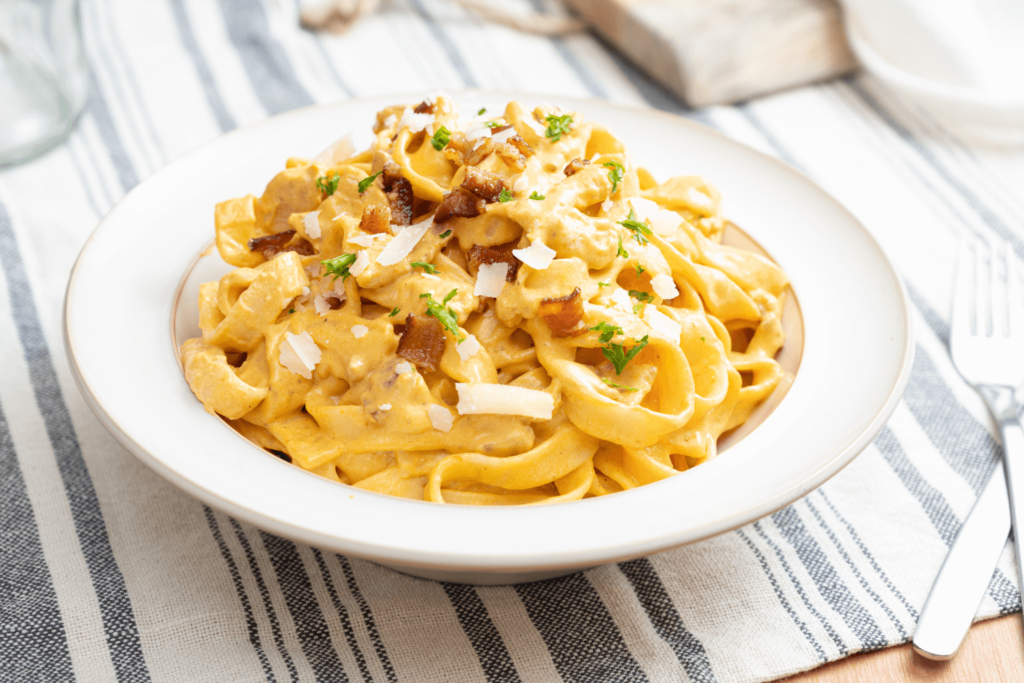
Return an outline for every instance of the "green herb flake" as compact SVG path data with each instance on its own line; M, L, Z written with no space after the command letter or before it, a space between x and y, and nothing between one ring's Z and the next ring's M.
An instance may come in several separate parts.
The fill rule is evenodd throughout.
M289 310L289 314L293 314L297 311L293 308Z
M602 282L598 282L599 287L610 287L611 285L610 283Z
M435 150L440 151L448 144L451 133L443 124L433 135L431 139L431 143Z
M422 268L427 273L432 274L436 274L438 271L436 267L432 264L426 262L420 261L415 261L410 264L412 268Z
M499 203L506 203L512 201L514 198L514 194L507 189L503 187L500 192L498 199Z
M482 116L486 111L486 107L484 107L480 109L477 114L478 116Z
M448 330L455 336L460 344L465 338L460 336L456 313L449 307L445 306L457 293L458 289L453 289L446 295L441 303L436 302L433 298L430 292L422 293L419 298L427 298L427 314L435 318Z
M648 242L646 238L653 235L652 231L645 223L638 221L634 210L631 207L628 218L618 223L631 231L637 242L642 245Z
M444 239L451 235L453 231L449 229L439 235L439 239Z
M340 175L336 173L333 176L329 177L325 175L317 178L316 183L317 188L327 196L331 196L337 189L340 179Z
M642 291L636 290L628 290L628 294L639 301L647 303L653 302L654 298L652 295Z
M600 333L599 340L602 343L608 343L617 334L623 333L623 328L601 321L595 326L589 329Z
M572 115L565 115L561 116L553 115L549 115L544 119L548 126L545 132L545 136L553 142L558 142L563 134L568 134L573 120Z
M610 387L621 389L627 392L636 392L639 390L636 388L618 384L613 382L606 378L602 378L603 382Z
M646 270L643 266L638 263L636 263L635 265L634 263L634 268L638 277Z
M492 120L484 123L485 126L492 129L496 128L501 127L505 125L497 121Z
M378 171L378 172L358 182L358 192L361 194L365 192L379 175L381 175L382 171Z
M625 250L623 246L621 237L619 237L618 243L618 247L617 256L623 258L629 258L629 253Z
M608 174L609 181L612 183L612 188L611 193L616 194L618 184L623 181L625 169L621 163L617 161L609 161L602 164L603 167L612 167Z
M642 339L636 340L636 345L627 351L625 350L623 345L610 343L602 349L602 353L613 365L616 371L616 375L620 375L625 366L648 344L649 338L646 334Z
M401 309L399 307L395 307L388 315L388 317L393 317L397 315L399 313Z
M540 195L537 191L532 191L534 192L530 195L529 199L534 200L544 200L545 196L544 195Z
M702 336L701 339L702 343L703 342L705 341L705 337Z
M325 276L330 275L334 275L333 281L340 277L345 281L351 274L349 271L350 266L354 264L357 258L356 253L347 253L332 259L321 261L321 264L325 266Z

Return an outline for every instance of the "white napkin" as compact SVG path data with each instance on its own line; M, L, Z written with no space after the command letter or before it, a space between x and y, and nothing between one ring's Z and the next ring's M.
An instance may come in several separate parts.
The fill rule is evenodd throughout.
M991 144L1024 145L1024 3L1015 0L843 0L848 34L852 48L867 70L899 92L927 108L940 122L957 134Z

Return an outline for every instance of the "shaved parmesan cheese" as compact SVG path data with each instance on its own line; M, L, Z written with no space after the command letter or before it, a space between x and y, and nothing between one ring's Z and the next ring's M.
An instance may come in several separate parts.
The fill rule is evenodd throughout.
M317 314L323 317L328 311L332 308L323 295L317 294L314 299L314 307Z
M440 280L439 276L427 273L421 273L422 277L432 280Z
M344 280L341 278L336 278L333 283L333 289L337 296L341 301L345 301L347 298L347 292L345 289Z
M527 116L520 120L527 125L532 129L540 136L545 136L545 127L539 123L535 121L532 117Z
M354 263L350 266L349 271L353 276L357 276L363 273L370 264L370 259L368 255L365 251L360 250Z
M496 144L507 142L509 139L517 134L514 127L492 135L491 138L494 142Z
M411 372L413 368L411 364L405 361L401 361L396 365L395 370L397 374L405 374Z
M462 361L465 362L475 355L482 347L474 335L470 334L460 343L456 345L456 350Z
M713 204L710 197L696 188L691 187L687 189L686 197L688 202L694 207L704 212L711 213L713 210Z
M476 282L474 288L474 296L482 296L496 298L501 294L503 287L505 283L508 270L508 264L504 263L496 263L492 264L483 264L479 266Z
M379 406L379 410L383 411L387 411L391 409L392 405L389 403L384 403Z
M320 262L314 262L306 267L306 271L310 278L314 278L319 277L319 274L321 266Z
M364 247L369 247L377 239L382 238L386 235L383 232L378 234L372 234L355 235L348 238L349 243Z
M663 299L672 299L678 296L679 292L671 276L663 274L660 274L651 279L651 286L655 293Z
M384 267L399 263L410 253L433 223L433 217L400 230L398 233L377 257L376 262Z
M279 359L280 364L291 372L307 379L312 379L312 372L316 365L321 359L321 351L308 332L304 331L297 336L289 332L285 332L285 340L280 344Z
M303 219L303 226L308 237L315 239L321 238L321 231L319 223L319 211L313 211L306 214Z
M420 114L415 113L412 108L406 107L399 122L398 128L408 128L411 134L415 134L426 129L428 133L433 133L434 116L426 113Z
M671 235L676 228L681 224L682 219L676 212L664 209L653 201L642 198L630 198L630 203L640 221L648 223L653 231L661 235Z
M301 295L304 297L309 295L310 293L310 288L306 286L303 286L301 290Z
M613 208L614 204L611 199L606 199L601 205L602 210L607 213Z
M327 147L314 158L314 163L322 167L330 167L335 166L355 155L356 151L351 134L346 134Z
M517 415L539 419L551 419L554 408L554 398L546 392L508 385L479 383L475 384L456 383L456 388L459 398L457 408L459 415L478 414Z
M657 310L654 306L645 306L643 319L654 331L664 335L678 343L682 330L682 326L671 318Z
M384 125L386 128L390 128L396 124L397 120L397 116L394 114L390 114L384 121Z
M615 289L612 293L610 297L613 302L615 307L627 313L633 314L632 306L633 305L630 297L626 290L620 289Z
M482 138L477 140L473 148L474 151L478 149L484 144L486 138Z
M439 405L430 405L428 408L428 415L434 429L444 432L450 432L453 426L454 418L449 409Z
M369 330L367 326L359 324L352 326L351 331L353 335L356 339L359 339L366 335Z
M514 183L512 188L514 192L519 193L525 191L528 187L529 181L525 173L520 175Z
M527 249L513 249L513 255L528 266L537 270L542 270L547 268L556 255L556 252L540 242L533 242Z
M467 141L473 141L482 138L488 137L490 134L490 128L482 123L476 122L470 125L466 130L464 134Z

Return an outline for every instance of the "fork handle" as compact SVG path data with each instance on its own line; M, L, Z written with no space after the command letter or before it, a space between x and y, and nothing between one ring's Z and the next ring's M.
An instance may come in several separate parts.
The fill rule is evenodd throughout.
M1014 545L1017 569L1018 585L1024 593L1024 429L1022 420L1018 413L1013 387L990 387L982 392L999 424L1003 439L1004 459L1011 517L1016 532Z

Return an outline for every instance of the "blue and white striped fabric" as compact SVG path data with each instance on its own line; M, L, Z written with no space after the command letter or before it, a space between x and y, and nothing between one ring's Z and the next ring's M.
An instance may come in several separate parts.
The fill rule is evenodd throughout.
M1024 155L971 148L866 78L857 76L730 107L690 111L589 35L541 39L480 22L443 1L397 0L341 38L299 31L290 0L83 0L91 89L87 112L67 143L33 163L0 174L0 682L284 681L654 681L767 681L855 653L908 641L932 579L1000 453L997 433L981 401L955 374L946 351L950 276L957 240L966 235L998 235L1024 254ZM918 335L915 366L905 398L879 438L848 469L798 503L755 524L690 547L537 584L487 589L413 579L364 561L304 547L239 523L186 496L135 460L106 433L74 387L61 347L60 312L67 273L90 230L121 196L168 161L237 126L307 104L390 92L465 86L506 87L643 104L689 116L798 166L855 212L893 255L909 285ZM1006 548L978 616L988 617L1021 609L1012 556Z

